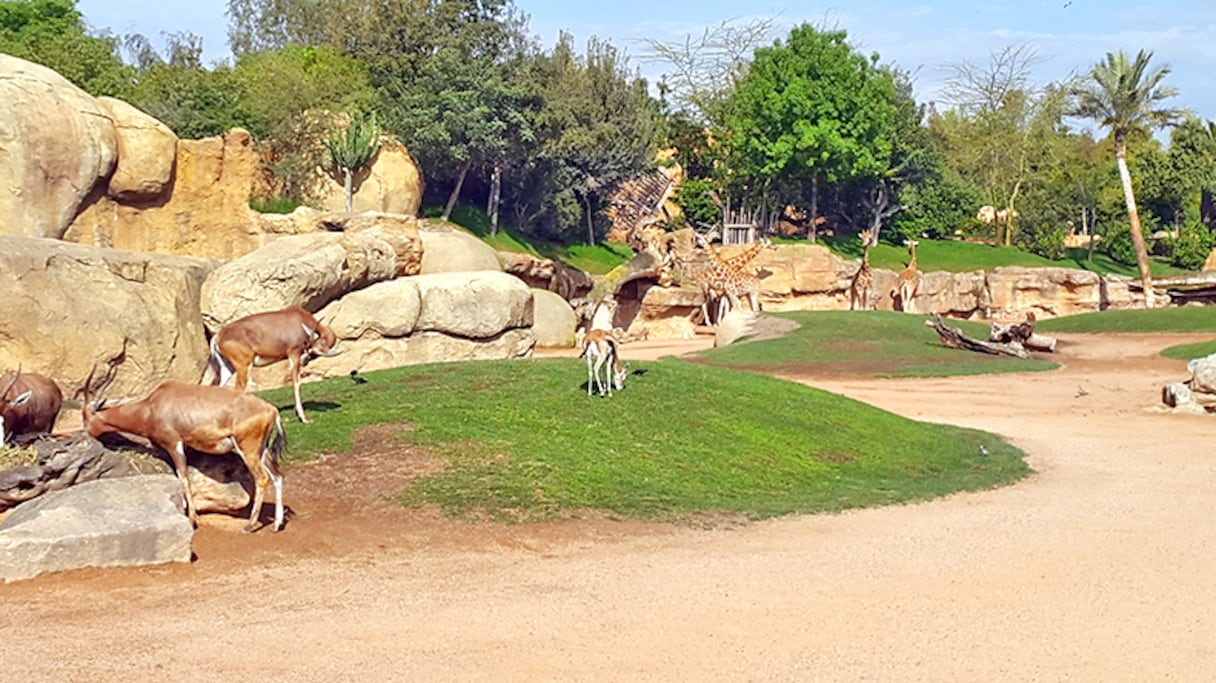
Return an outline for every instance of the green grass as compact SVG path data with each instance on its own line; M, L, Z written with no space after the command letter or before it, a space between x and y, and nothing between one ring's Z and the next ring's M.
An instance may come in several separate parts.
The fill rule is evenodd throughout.
M791 382L668 358L660 361L634 364L627 388L610 398L585 395L586 366L577 359L544 359L423 365L366 373L367 384L357 385L342 377L308 385L306 407L315 423L301 426L291 415L290 388L263 393L284 411L293 460L352 450L352 432L366 424L402 424L395 437L449 463L445 470L414 483L400 495L406 505L437 505L449 515L502 520L530 520L572 517L591 509L622 517L678 521L725 514L754 519L793 513L816 513L927 499L962 490L980 490L1009 483L1029 473L1021 452L989 433L909 420L856 401Z
M919 241L917 249L918 265L922 271L960 272L1009 266L1077 268L1107 274L1138 276L1137 267L1117 263L1103 253L1095 253L1092 262L1087 259L1087 251L1082 249L1068 250L1068 257L1054 261L1015 247L999 248L983 244L951 240L924 240ZM908 259L907 247L881 243L871 249L871 263L873 267L899 271L906 266ZM843 258L856 259L861 257L862 251L860 240L853 236L822 238L821 242ZM1154 260L1150 264L1153 275L1166 275L1186 272L1163 262ZM805 243L805 240L781 240L782 243Z
M267 199L251 198L249 202L250 208L261 213L288 214L292 212L300 206L300 202L294 199L286 197L276 197Z
M1050 319L1039 322L1035 329L1045 333L1165 333L1216 333L1216 309L1199 306L1187 306L1157 309L1109 310Z
M1173 346L1164 350L1161 355L1171 359L1188 361L1192 359L1203 357L1216 353L1216 340Z
M704 352L698 356L702 362L738 369L788 375L897 377L926 377L1051 370L1059 366L1049 361L993 356L943 347L936 332L925 326L925 316L885 311L852 312L832 311L828 312L793 312L776 315L799 322L798 329L780 338L740 343ZM987 326L965 321L946 321L970 336L985 339L990 331Z
M603 274L632 258L634 252L625 245L605 242L592 246L585 244L566 245L534 239L519 233L501 223L495 235L491 236L488 216L478 208L464 205L456 205L450 217L450 222L478 237L494 249L530 254L564 262L571 266L592 274ZM442 214L443 207L425 207L422 214L429 218L436 218Z

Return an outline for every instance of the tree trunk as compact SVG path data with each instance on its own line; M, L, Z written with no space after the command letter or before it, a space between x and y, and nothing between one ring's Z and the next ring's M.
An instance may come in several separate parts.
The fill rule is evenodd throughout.
M1090 240L1088 247L1087 261L1092 263L1095 246L1097 237L1096 212L1093 212L1093 222L1088 227ZM1086 208L1087 213L1092 210Z
M817 175L813 174L811 180L811 201L808 213L808 239L813 245L817 241L818 197L818 180Z
M1138 213L1129 171L1127 166L1125 141L1121 136L1117 136L1115 141L1117 164L1127 209L1129 221L1129 226L1135 250L1138 268L1144 292L1146 308L1154 308L1154 298L1152 286L1152 279L1147 250Z
M490 218L490 235L495 237L498 228L502 172L502 163L497 161L493 165L491 180L491 189L488 210L487 212Z
M592 217L592 211L591 209L590 194L584 195L588 232L588 245L593 246L596 244L594 232L594 227Z
M939 315L934 313L931 320L925 321L925 325L932 327L938 334L943 345L952 348L973 351L995 355L1004 355L1022 358L1030 358L1029 354L1021 344L1005 343L1000 343L974 339L964 334L961 329L945 325Z
M441 216L442 220L448 221L457 202L463 183L472 164L472 160L470 159L465 161L460 171L455 185L443 212Z
M344 179L344 191L346 212L349 213L353 212L353 173L351 168L347 167L343 167Z

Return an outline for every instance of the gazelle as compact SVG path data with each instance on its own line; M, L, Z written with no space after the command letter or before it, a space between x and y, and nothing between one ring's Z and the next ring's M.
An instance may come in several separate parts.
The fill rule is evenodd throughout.
M14 372L7 372L0 376L0 431L0 446L8 440L28 435L49 433L53 427L63 402L62 392L56 383L48 377L32 373L23 373L20 367Z
M592 329L585 336L582 342L583 350L579 357L586 356L588 371L588 396L592 395L593 382L602 397L605 393L611 397L614 384L617 390L622 390L628 369L620 363L618 351L618 342L611 332L601 329ZM600 379L600 369L604 368L604 381Z
M302 406L300 391L300 377L302 368L313 357L337 355L335 333L302 307L292 307L286 309L255 314L237 320L224 327L211 339L209 365L215 369L219 386L225 386L234 375L237 390L244 391L247 387L251 367L266 365L286 359L289 364L289 370L294 392L296 414L302 423L309 423Z
M161 383L145 399L106 406L104 399L92 404L91 394L103 391L113 380L117 364L112 362L107 375L95 389L91 387L94 373L90 373L83 388L82 423L92 438L116 432L143 437L167 453L183 486L189 519L197 526L197 514L187 473L186 448L213 454L237 453L253 478L255 489L250 520L243 532L248 533L256 528L266 491L272 483L275 489L274 531L278 531L283 525L282 476L278 461L286 446L286 438L277 408L259 397L217 386L188 384L172 380Z

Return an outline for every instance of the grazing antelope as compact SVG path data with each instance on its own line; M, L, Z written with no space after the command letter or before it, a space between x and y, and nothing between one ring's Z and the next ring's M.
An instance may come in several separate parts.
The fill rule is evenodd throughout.
M274 531L278 531L283 524L282 475L278 461L286 446L286 438L277 408L259 397L217 386L188 384L172 380L164 381L142 400L106 405L104 400L91 402L91 394L103 391L113 380L118 363L112 363L109 371L97 388L91 388L94 372L85 380L82 410L83 426L92 438L116 432L143 437L168 454L176 474L182 483L190 521L197 526L197 514L187 473L186 448L213 454L237 453L254 479L255 492L250 519L243 532L248 533L256 529L266 491L272 483L275 489Z
M251 367L266 365L287 359L294 391L295 411L301 422L309 423L302 406L300 391L300 377L302 368L313 357L337 355L335 333L302 307L292 307L286 309L250 315L235 321L222 328L211 340L209 365L215 369L219 386L225 386L230 378L236 377L236 390L246 390Z
M53 380L43 375L22 372L19 366L15 373L7 372L0 376L0 421L0 445L11 439L16 439L24 436L50 433L63 402L61 390Z
M600 396L605 396L605 385L607 395L611 396L614 383L617 390L622 390L628 369L620 363L618 351L618 340L609 332L602 329L592 329L587 333L582 342L583 350L579 357L586 357L588 369L588 396L592 396L592 383L598 388ZM604 368L604 382L600 378L600 368Z

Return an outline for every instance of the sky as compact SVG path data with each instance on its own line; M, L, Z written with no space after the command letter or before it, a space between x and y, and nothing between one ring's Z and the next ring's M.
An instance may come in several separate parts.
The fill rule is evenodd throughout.
M851 43L865 54L880 53L882 63L893 63L913 73L917 99L922 102L936 99L952 65L966 62L987 67L992 53L1010 45L1027 44L1040 58L1032 76L1039 84L1063 79L1074 73L1084 73L1110 50L1152 50L1154 64L1168 64L1172 70L1166 82L1178 88L1181 94L1167 105L1187 109L1206 119L1216 120L1216 4L1213 0L1035 0L971 2L956 0L862 0L819 2L697 0L693 2L625 0L516 0L516 6L530 17L530 30L549 47L565 29L580 47L592 36L607 40L625 52L653 83L663 70L640 59L647 51L645 39L673 42L700 36L705 29L729 21L741 24L758 19L774 19L775 38L787 35L790 27L803 23L847 31ZM202 36L206 63L230 58L227 42L227 0L78 0L78 7L91 29L115 34L142 33L160 47L163 34L186 31Z

